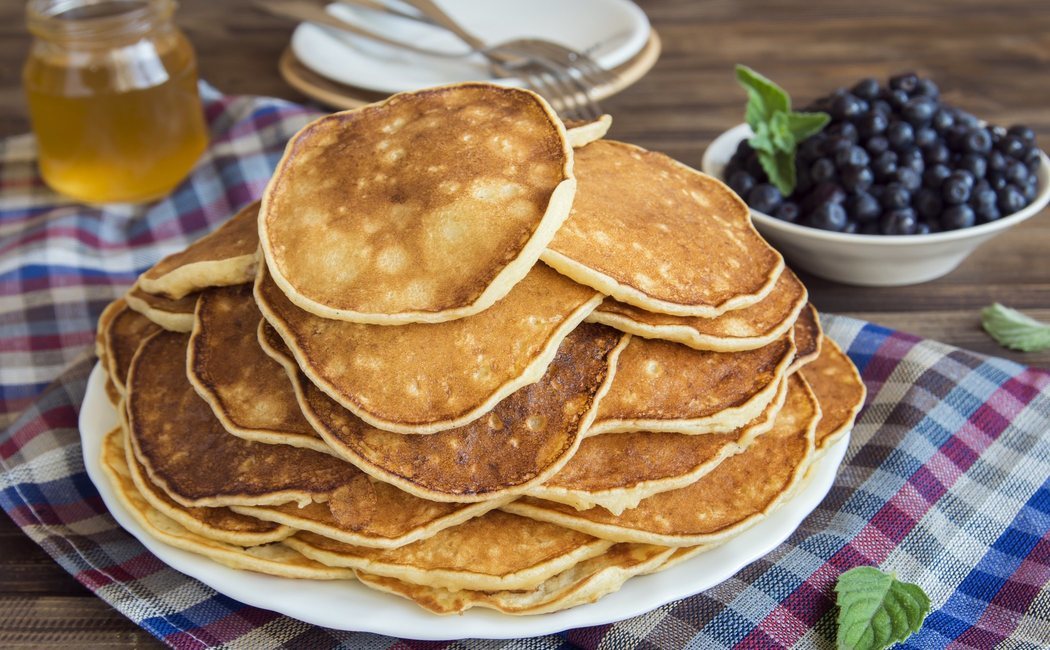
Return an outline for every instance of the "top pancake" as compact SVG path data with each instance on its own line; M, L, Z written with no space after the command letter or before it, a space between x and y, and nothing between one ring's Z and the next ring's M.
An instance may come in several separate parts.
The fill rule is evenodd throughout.
M346 322L322 318L296 307L277 287L261 265L254 295L264 316L285 341L303 372L336 402L373 426L392 432L430 434L470 424L490 411L501 399L541 378L563 339L601 300L601 296L590 288L579 285L539 263L502 301L478 315L441 323L417 323L394 327Z
M528 91L481 83L467 83L395 95L383 102L321 118L305 127L291 140L264 195L259 226L263 253L276 283L301 308L327 318L379 324L446 321L481 312L508 293L527 273L568 215L574 193L573 156L562 123L542 97Z
M194 291L213 286L226 286L248 282L253 278L258 244L257 225L260 203L256 201L243 208L219 228L184 249L163 259L142 275L137 286L144 292L166 296L173 299L179 299Z
M635 335L677 342L695 349L727 352L754 349L767 345L790 329L806 303L807 290L794 273L785 268L776 283L772 292L756 304L712 318L684 317L649 312L612 299L604 301L591 315L588 320L605 324Z
M574 171L579 185L570 216L541 258L557 270L614 298L649 311L684 316L712 317L756 303L771 291L784 266L781 256L765 242L753 228L747 205L721 182L662 155L620 142L600 140L575 151Z

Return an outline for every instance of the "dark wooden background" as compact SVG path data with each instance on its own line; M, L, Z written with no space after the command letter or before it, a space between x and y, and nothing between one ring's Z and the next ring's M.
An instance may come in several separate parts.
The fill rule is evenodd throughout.
M615 119L612 137L662 151L698 168L705 145L720 131L741 121L744 96L733 80L732 64L746 62L788 88L798 105L866 75L884 78L895 72L914 70L934 77L947 99L994 123L1032 125L1047 149L1050 137L1050 4L1044 0L880 0L874 3L836 0L646 0L640 2L663 38L664 52L656 67L640 83L604 104ZM853 315L982 352L1010 357L1032 365L1050 367L1050 352L1022 355L1002 350L979 329L978 310L998 300L1050 322L1050 217L1045 213L983 246L952 274L938 281L911 287L865 290L804 277L819 310ZM68 576L6 517L0 516L0 647L52 645L93 646L153 646L155 641ZM251 10L249 0L181 0L177 20L198 50L201 75L224 92L260 94L304 100L281 80L276 71L277 58L288 41L292 25ZM0 137L29 130L19 79L29 41L22 24L23 2L0 1Z

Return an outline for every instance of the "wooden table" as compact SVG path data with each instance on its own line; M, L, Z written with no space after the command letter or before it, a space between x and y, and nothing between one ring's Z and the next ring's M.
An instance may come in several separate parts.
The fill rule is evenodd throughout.
M755 67L788 88L798 104L865 76L883 78L898 71L915 70L934 77L948 100L996 124L1026 123L1035 129L1047 149L1050 136L1050 5L1042 0L945 0L937 1L883 0L877 3L847 3L831 0L789 2L767 0L649 0L640 2L663 38L664 54L651 73L637 85L604 103L616 120L611 136L661 151L698 168L706 144L723 129L742 120L744 95L734 82L732 66L739 61ZM1031 365L1050 367L1050 352L1024 355L1002 350L979 329L978 310L998 300L1050 322L1050 219L1045 213L985 245L948 277L918 286L884 289L853 288L804 276L814 302L821 310L856 316L977 351L1009 357ZM77 645L152 646L157 642L75 582L5 517L0 517L0 647L69 643ZM285 85L276 72L276 62L291 33L291 25L250 10L250 0L181 0L178 19L197 49L202 76L223 91L305 99ZM29 42L20 14L23 2L0 2L0 137L29 129L19 84L19 73Z

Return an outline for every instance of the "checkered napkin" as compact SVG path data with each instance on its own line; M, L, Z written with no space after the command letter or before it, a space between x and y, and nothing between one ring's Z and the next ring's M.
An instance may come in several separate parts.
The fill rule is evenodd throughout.
M922 630L905 644L912 648L1039 648L1050 644L1050 374L841 317L825 316L826 332L846 349L861 371L869 391L869 403L858 420L844 464L828 497L785 544L714 589L622 622L520 641L425 643L320 628L237 602L165 566L113 522L84 471L76 419L91 366L95 322L104 305L122 292L145 267L200 236L260 194L288 138L314 115L308 109L277 100L222 96L206 86L202 87L213 145L192 174L169 198L148 206L89 208L64 201L45 188L35 170L33 140L19 136L0 143L0 438L0 504L12 519L79 581L162 641L179 648L276 646L378 648L629 648L830 646L834 637L833 584L840 573L857 565L877 565L925 588L934 606Z

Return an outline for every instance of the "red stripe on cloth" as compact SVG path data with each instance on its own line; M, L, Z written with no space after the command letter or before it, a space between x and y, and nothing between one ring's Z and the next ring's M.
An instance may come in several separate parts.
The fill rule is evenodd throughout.
M37 242L63 238L72 239L85 246L99 251L116 250L123 250L127 248L126 242L115 243L102 240L90 231L66 226L50 226L13 240L9 245L0 247L0 255Z
M879 391L898 366L900 362L921 340L913 336L895 332L886 338L864 368L863 377L868 390L868 402Z
M64 332L60 334L30 336L26 337L14 337L0 340L0 352L22 352L63 349L85 345L94 341L96 333L92 330L83 330L74 332Z
M8 511L11 517L18 525L34 525L57 526L73 524L95 517L105 511L100 499L94 498L63 504L41 503L18 505Z
M37 436L49 432L54 429L76 427L78 418L77 409L71 404L64 404L40 413L40 416L28 422L19 429L13 432L10 438L0 445L0 457L6 460L14 455L26 444Z
M74 574L75 578L91 590L96 591L115 582L127 582L141 579L168 569L167 565L162 562L151 553L144 551L119 564L85 570Z
M248 606L242 604L241 608L211 622L206 625L188 630L196 640L205 642L210 647L231 642L281 616L279 613ZM170 642L172 638L184 633L180 632L169 636L164 639Z

